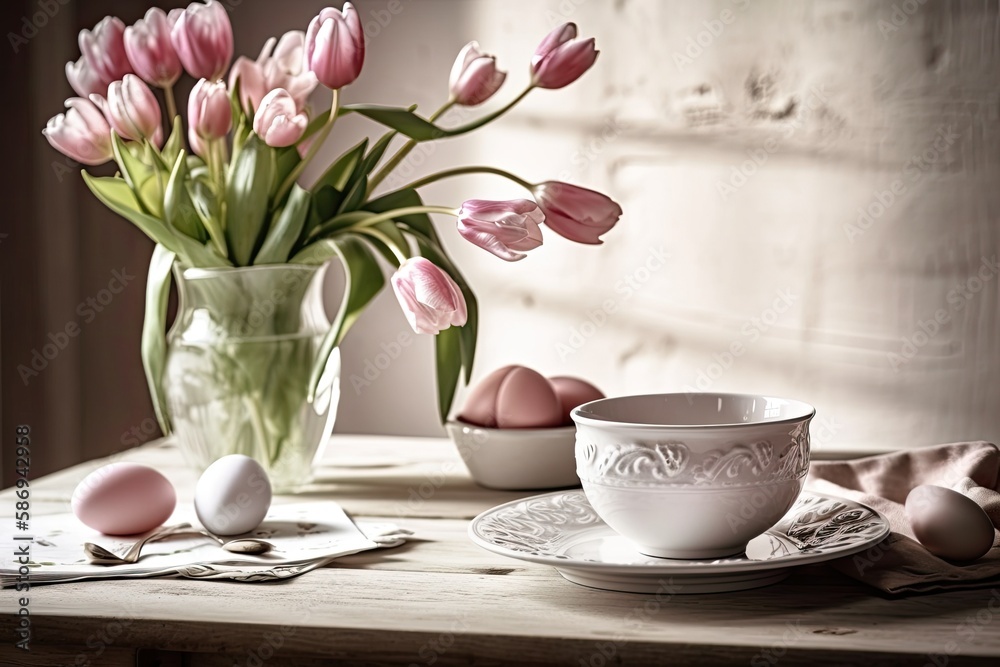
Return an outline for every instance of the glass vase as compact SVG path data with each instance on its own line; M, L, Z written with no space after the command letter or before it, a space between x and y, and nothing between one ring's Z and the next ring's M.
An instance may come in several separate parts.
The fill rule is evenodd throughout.
M230 454L245 454L262 463L276 492L292 492L311 480L314 460L333 427L339 397L340 353L336 348L326 361L314 401L308 400L310 378L315 366L325 362L318 357L321 340L331 327L323 306L322 293L326 266L276 265L227 269L175 268L179 299L177 318L167 335L167 351L163 388L173 434L189 463L201 471L220 457Z

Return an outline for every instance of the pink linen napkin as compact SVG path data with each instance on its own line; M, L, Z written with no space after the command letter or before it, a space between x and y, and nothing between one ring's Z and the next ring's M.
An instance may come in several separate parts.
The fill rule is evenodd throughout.
M979 560L966 564L954 564L932 555L915 539L904 511L904 502L911 489L924 483L955 489L981 505L996 526L1000 526L1000 450L992 443L979 441L949 444L909 450L855 460L812 463L806 485L807 489L853 499L878 510L889 519L893 531L885 541L861 553L834 561L832 566L849 576L889 593L924 592L995 585L1000 578L1000 531L995 532L993 548Z

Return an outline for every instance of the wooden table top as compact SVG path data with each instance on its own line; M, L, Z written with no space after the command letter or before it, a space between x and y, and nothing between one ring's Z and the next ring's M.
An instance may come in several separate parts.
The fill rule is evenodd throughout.
M446 440L391 437L334 436L315 485L302 496L276 498L275 503L312 498L336 499L354 517L388 519L416 533L405 546L342 558L333 565L285 582L262 584L163 579L75 583L33 587L29 594L33 636L30 655L13 647L18 593L2 590L0 665L101 665L282 666L403 664L410 665L563 665L600 667L618 664L806 664L931 665L1000 664L1000 591L983 589L890 599L824 566L802 567L777 586L734 593L673 596L669 601L646 595L593 590L567 582L552 568L504 558L477 547L467 538L468 519L497 504L530 494L489 491L473 484L453 446ZM106 460L90 462L31 482L32 515L65 511L75 483ZM180 503L191 502L196 474L182 466L178 451L167 443L157 441L115 458L156 466L176 484ZM13 490L0 492L0 514L13 516ZM12 544L6 520L4 549Z

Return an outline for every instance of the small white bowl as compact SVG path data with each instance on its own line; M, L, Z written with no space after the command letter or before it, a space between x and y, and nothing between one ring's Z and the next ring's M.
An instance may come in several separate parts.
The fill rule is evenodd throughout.
M448 421L446 429L475 481L482 486L493 489L512 490L552 489L579 486L574 455L576 427L572 426L541 429L501 429L481 427L457 421Z
M577 426L576 468L587 497L597 514L614 530L632 542L641 553L658 557L685 559L716 558L742 553L749 541L775 524L791 507L802 489L810 458L809 422L815 414L813 407L800 401L744 394L678 393L600 399L575 408L571 414Z

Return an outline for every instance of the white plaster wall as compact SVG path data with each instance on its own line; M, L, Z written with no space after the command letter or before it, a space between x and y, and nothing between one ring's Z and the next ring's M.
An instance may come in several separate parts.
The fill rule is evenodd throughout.
M1000 105L1000 47L997 2L694 1L624 0L402 0L403 10L384 26L372 22L390 3L374 0L359 5L372 31L365 73L348 100L418 104L429 110L441 103L452 58L466 41L476 38L510 73L497 105L527 81L527 60L541 36L562 20L576 21L584 35L596 35L602 54L584 79L562 91L537 91L511 115L473 136L442 143L409 163L415 174L457 164L488 163L534 179L559 178L604 191L620 201L626 214L601 248L578 246L550 233L544 246L519 263L507 264L460 240L450 219L441 219L442 234L480 295L483 314L476 377L506 363L523 363L546 373L582 375L612 394L701 389L774 393L808 400L820 411L813 430L819 446L902 447L971 438L1000 439L999 281L996 266L982 261L1000 255L998 174ZM366 386L353 381L407 327L389 290L363 317L344 344L344 383L338 431L437 434L432 341L418 337ZM509 182L470 177L426 188L427 201L457 205L462 199L522 196ZM339 129L362 131L368 126L355 119Z

